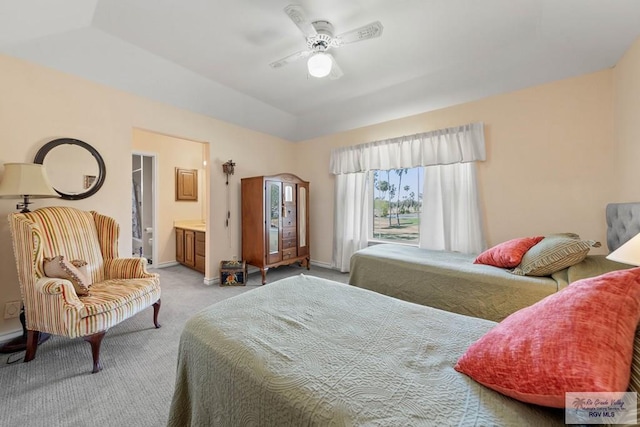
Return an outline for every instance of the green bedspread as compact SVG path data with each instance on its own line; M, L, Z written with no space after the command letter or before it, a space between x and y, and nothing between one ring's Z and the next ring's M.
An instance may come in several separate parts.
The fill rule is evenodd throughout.
M602 256L590 256L581 263L558 272L549 277L516 276L505 269L473 263L476 255L421 249L416 247L390 244L381 244L368 247L355 253L351 259L350 284L404 300L456 313L497 321L554 293L576 280L629 266L608 260Z
M318 278L302 275L272 283L218 303L198 313L188 321L181 336L175 391L170 411L169 426L391 426L546 426L563 425L563 411L550 410L516 401L482 386L453 368L457 360L472 343L494 326L493 322L455 314L399 300L351 286Z

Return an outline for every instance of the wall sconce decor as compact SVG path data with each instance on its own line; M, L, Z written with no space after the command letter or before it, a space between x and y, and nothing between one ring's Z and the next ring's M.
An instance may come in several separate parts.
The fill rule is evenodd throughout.
M228 161L222 165L223 169L223 172L226 176L226 185L228 185L229 181L229 175L233 175L234 174L234 170L235 164L232 160Z
M234 175L234 170L235 164L231 159L222 165L223 172L226 176L227 194L227 212L225 222L225 227L229 228L229 221L231 216L230 211L230 194L228 185L229 183L229 175Z

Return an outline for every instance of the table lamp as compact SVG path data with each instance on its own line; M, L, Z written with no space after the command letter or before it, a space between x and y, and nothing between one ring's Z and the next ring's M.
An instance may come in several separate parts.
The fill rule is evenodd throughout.
M53 188L50 183L43 165L31 163L6 163L0 186L0 198L23 199L23 202L16 205L16 209L19 209L21 213L26 213L30 212L28 206L33 198L50 198L59 197L59 195ZM0 346L0 353L10 353L26 350L27 335L26 323L23 306L20 315L20 319L23 331L22 335ZM39 343L44 342L50 335L41 333Z
M6 163L2 180L0 183L0 198L22 198L23 202L16 205L16 209L21 209L20 213L25 213L30 212L28 206L33 198L48 198L59 197L59 195L53 188L50 183L43 165L32 163Z
M610 260L618 262L636 266L640 266L640 233L633 237L614 251L607 256L606 258Z

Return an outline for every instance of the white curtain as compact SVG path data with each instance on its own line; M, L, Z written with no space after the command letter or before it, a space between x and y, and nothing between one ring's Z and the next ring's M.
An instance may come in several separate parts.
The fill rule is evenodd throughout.
M384 140L352 146L344 147L332 150L330 164L331 173L336 175L348 173L407 168L420 166L437 165L486 160L483 126L482 122L462 126Z
M336 176L335 191L334 232L334 239L332 267L344 272L349 272L350 258L354 252L367 246L369 219L368 213L369 209L369 180L367 172L344 174Z
M486 160L483 123L474 123L461 126L331 150L330 172L336 175L335 192L333 267L345 272L349 271L349 261L352 254L357 250L367 246L369 222L369 187L368 173L373 170L385 170L429 166L425 172L425 190L423 196L423 211L421 215L421 247L466 252L480 252L485 245L482 230L475 169L473 162Z
M425 167L424 176L423 202L420 220L420 248L453 251L467 253L479 253L485 249L485 240L482 228L482 219L477 188L475 163L458 163L449 165L437 165Z

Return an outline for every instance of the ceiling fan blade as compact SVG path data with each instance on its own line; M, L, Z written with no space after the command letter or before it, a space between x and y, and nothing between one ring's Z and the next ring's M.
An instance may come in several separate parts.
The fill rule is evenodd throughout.
M331 71L329 75L329 79L334 80L338 79L343 76L343 72L339 66L333 55L329 54L328 54L331 58L332 62L332 66Z
M381 22L377 21L358 28L341 34L335 38L339 40L340 44L347 44L369 39L379 37L382 35L383 27Z
M317 32L310 21L306 17L304 11L301 6L292 4L285 7L284 11L295 24L302 32L306 36L304 37L309 37L317 35Z
M299 51L269 64L272 68L278 68L306 57L310 55L311 51Z

